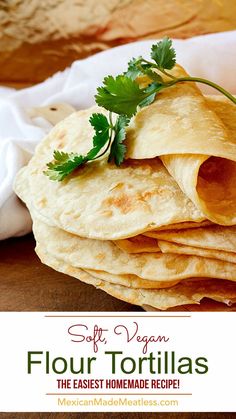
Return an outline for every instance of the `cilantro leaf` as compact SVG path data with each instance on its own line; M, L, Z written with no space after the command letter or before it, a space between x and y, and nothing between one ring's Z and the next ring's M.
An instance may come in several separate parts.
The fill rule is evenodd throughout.
M87 155L87 159L90 160L94 159L103 146L106 144L109 139L110 129L110 125L108 120L106 116L100 113L93 113L89 120L90 123L93 127L95 131L95 134L93 138L93 148L89 151Z
M139 58L132 58L128 63L128 70L123 74L126 76L132 79L133 80L135 80L138 76L142 74L142 72L140 68L138 67L142 60L142 57L137 57Z
M105 115L98 113L93 113L89 120L95 131L95 134L93 138L93 148L88 152L86 156L79 155L74 153L66 153L62 151L55 150L53 155L54 159L53 161L47 164L48 169L44 173L52 180L56 180L61 181L70 174L77 168L90 160L93 160L109 140L110 134L110 125Z
M126 151L126 147L124 143L123 143L126 137L126 126L129 124L130 120L127 116L123 115L119 115L119 116L115 125L115 135L111 146L110 153L108 158L108 162L110 162L114 161L117 166L121 166L120 165L124 160Z
M81 155L77 155L74 153L67 153L56 150L54 152L54 160L51 162L47 164L48 169L43 173L47 175L52 180L62 181L65 177L72 173L75 169L83 164L87 161L86 157L84 157Z
M159 68L164 69L172 69L174 66L176 62L176 54L174 49L172 46L172 41L168 38L166 37L155 45L152 46L151 53L151 57L157 64Z
M109 132L110 126L109 122L107 118L104 114L98 113L93 113L89 120L90 123L93 127L95 131L95 134L93 138L93 146L100 146L100 148L104 146L108 140L109 138Z
M141 57L138 59L133 59L129 64L129 65L128 69L126 73L123 73L128 77L129 77L133 80L135 80L138 76L142 75L146 75L152 80L156 82L163 83L165 83L164 82L161 76L157 73L153 71L153 68L156 68L156 65L151 63L150 64L146 63L142 63L141 59L143 58Z
M54 150L54 152L53 156L55 161L62 163L66 162L68 159L69 154L59 150Z
M145 98L139 105L141 108L149 105L154 102L157 93L165 87L163 84L157 83L153 82L155 83L152 83L144 90L148 93L153 91L154 90L155 90L154 93L153 93Z
M137 112L137 108L140 102L147 97L147 93L145 93L144 89L140 89L138 84L130 78L124 75L120 75L115 78L111 76L106 77L104 80L104 86L97 89L97 95L95 96L96 102L99 106L103 107L108 110L115 113L127 115L129 117L133 116Z
M147 66L149 65L143 65L142 68L143 74L147 75L151 80L155 82L160 84L164 84L164 82L161 76L155 72L149 67Z

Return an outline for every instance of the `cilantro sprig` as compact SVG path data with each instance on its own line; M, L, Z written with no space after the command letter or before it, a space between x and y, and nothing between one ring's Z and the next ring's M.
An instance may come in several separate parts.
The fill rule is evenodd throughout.
M89 152L85 156L72 153L66 153L62 151L55 150L53 155L54 159L53 161L47 164L48 169L44 173L52 180L62 181L76 169L88 162L102 157L110 148L110 153L108 159L109 162L114 161L116 165L120 165L123 161L126 149L123 143L126 133L125 128L129 122L129 118L124 115L119 115L115 124L112 123L112 114L109 112L109 121L104 114L98 113L93 113L89 120L95 131L93 138L93 146Z
M223 94L236 104L236 98L223 88L215 83L204 78L186 76L177 78L169 72L176 64L176 53L169 38L165 38L151 47L151 62L140 56L129 61L127 71L123 74L116 77L110 76L104 77L103 86L98 87L95 99L97 104L110 112L108 117L101 113L95 113L90 117L89 121L94 130L93 143L93 147L85 156L74 153L66 153L62 151L54 150L54 160L47 164L47 169L44 173L52 180L61 181L77 169L90 161L100 158L105 155L109 155L107 159L108 163L114 162L119 167L125 159L126 147L124 143L126 136L126 128L129 124L130 120L137 112L139 108L150 105L155 99L158 93L162 90L181 82L198 82L211 86ZM141 88L136 80L138 76L147 76L150 82L147 87ZM116 119L113 123L114 115L112 114L116 114Z

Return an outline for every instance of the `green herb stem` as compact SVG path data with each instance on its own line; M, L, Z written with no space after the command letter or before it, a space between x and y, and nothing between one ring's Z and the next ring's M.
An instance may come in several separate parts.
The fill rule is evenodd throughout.
M171 74L165 71L165 69L161 68L149 61L145 59L141 61L151 65L152 65L152 67L156 68L164 74L173 80L173 82L163 84L167 87L169 87L177 83L186 81L191 82L197 82L208 85L209 86L217 90L224 95L229 99L235 104L236 104L236 98L225 89L217 84L207 79L196 77L191 77L189 76L185 77L177 78ZM154 93L153 91L151 94Z
M137 64L137 67L141 69L142 69L142 63L143 63L147 64L151 66L151 68L154 68L158 70L170 78L174 80L177 80L177 78L171 74L167 73L165 70L166 69L161 68L156 64L155 64L152 62L145 59L142 59L142 61L140 61L140 64Z
M164 74L170 78L174 80L178 80L176 77L170 74L163 69L160 68L159 70Z
M112 113L113 112L109 111L109 121L111 129L115 128L114 127L112 119Z
M166 87L169 87L177 83L186 81L191 82L197 82L205 84L217 90L227 97L229 99L235 104L236 104L236 97L235 97L222 87L213 82L206 79L201 78L197 77L181 77L167 84L166 83Z
M109 140L105 149L101 154L95 156L94 158L90 159L92 161L101 157L106 154L106 153L110 147L112 139L112 129L110 135Z
M112 116L112 112L109 111L109 117L108 115L110 126L109 141L108 139L107 145L103 152L96 156L92 159L91 160L91 161L99 158L106 154L110 147L113 137L113 135L115 131L115 127L113 123Z
M151 65L152 67L156 66L154 67L158 68L157 65L156 65L152 62L145 59L141 57L140 60L140 64L143 63Z

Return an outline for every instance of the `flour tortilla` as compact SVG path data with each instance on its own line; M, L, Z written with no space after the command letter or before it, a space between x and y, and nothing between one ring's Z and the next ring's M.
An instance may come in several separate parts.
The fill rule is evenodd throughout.
M172 287L179 282L179 280L173 281L161 281L161 282L150 280L146 280L135 275L131 274L113 274L103 271L92 269L82 269L95 277L111 283L113 284L126 286L127 287L135 288L154 289L158 288L159 289Z
M135 159L143 159L161 156L163 163L185 193L205 215L211 221L224 225L231 225L236 224L235 202L236 198L236 136L235 132L236 118L236 106L227 99L214 99L210 98L208 102L194 83L184 82L176 85L159 93L155 102L151 105L141 109L132 121L127 138L127 157ZM177 65L173 71L173 75L185 77L187 73ZM228 112L230 116L224 117Z
M142 235L141 235L136 236L131 238L115 241L114 242L120 249L128 253L151 253L160 252L160 248L158 247L158 243L156 239Z
M80 269L71 266L65 262L56 258L52 255L45 251L43 247L39 246L38 245L37 252L43 263L44 263L56 270L79 279L83 282L93 285L102 290L115 297L133 304L142 306L147 305L163 310L173 307L186 304L199 304L202 299L206 297L210 298L216 301L222 302L230 306L231 305L236 302L236 285L227 281L218 280L200 281L193 281L192 285L189 281L187 284L181 283L170 288L158 290L134 289L112 284L97 278Z
M163 176L163 184L166 188L165 192L162 186L156 192L160 194L160 201L163 194L164 208L168 205L166 209L166 215L159 207L158 211L153 208L153 213L155 210L157 215L160 214L160 224L162 217L162 222L167 223L160 227L152 227L154 235L156 231L175 229L191 228L203 226L212 224L207 220L196 222L190 221L175 223L171 223L171 218L177 219L179 217L191 219L195 218L199 218L199 213L194 206L183 194L175 182L173 184L171 178L163 167L158 159L155 163L157 168L160 169L158 176ZM29 167L26 166L19 171L17 175L14 187L16 193L20 198L23 201L28 204L30 198L30 205L33 212L34 208L32 203L33 197L29 183ZM57 224L55 218L47 218L47 211L37 211L37 216L49 225L56 226ZM170 198L170 202L168 202L168 196L172 195L171 190L174 186L173 193L176 196ZM169 204L174 203L174 210L169 209L169 205ZM109 234L109 236L114 235L113 229ZM116 236L119 238L120 232L116 232ZM186 204L187 208L181 208L181 206ZM135 224L139 225L139 220L137 220ZM100 238L102 234L98 233L98 238ZM140 228L136 226L136 230L140 230ZM133 228L135 218L132 222ZM137 201L137 205L139 205L140 201ZM171 215L174 211L176 215ZM81 227L77 225L77 230ZM119 247L125 246L125 243ZM118 218L118 214L114 215ZM134 240L137 236L133 236ZM116 203L119 204L119 199ZM179 192L181 196L178 196ZM90 228L93 226L87 226Z
M160 282L165 281L170 282L195 277L202 277L228 279L232 281L236 281L236 265L226 262L194 256L177 255L156 253L128 254L121 250L112 242L88 239L73 235L55 227L51 227L40 221L33 215L33 231L37 242L44 245L47 252L73 266L79 268L105 271L117 275L122 274L132 274L146 280L151 280Z
M214 225L206 228L191 229L181 230L181 232L176 230L155 232L155 236L158 240L162 240L180 244L190 246L208 249L220 250L228 252L236 253L236 226L227 227L223 227L218 225Z
M170 282L165 281L159 282L157 281L145 280L136 276L137 275L128 274L118 275L112 274L108 272L91 269L84 269L82 270L97 278L115 285L121 285L129 288L148 289L152 290L155 289L163 289L170 288L182 282L187 285L188 284L192 284L195 282L199 283L199 279L203 283L205 280L207 285L209 282L209 278L203 277L188 278L181 281L178 280L174 281L168 281ZM212 281L217 281L220 279L214 279L213 277Z
M234 252L229 251L225 251L209 248L204 248L204 232L203 234L203 241L198 243L199 247L197 247L176 243L170 241L160 240L142 235L138 236L134 238L122 240L114 242L119 248L128 253L153 253L157 252L177 254L186 255L192 255L221 260L227 262L236 263L236 246ZM164 234L166 233L167 237L171 239L171 234L168 232L163 232ZM175 230L174 235L177 234ZM181 230L179 234L181 236ZM236 231L235 234L236 237Z
M43 172L46 168L46 163L52 159L54 149L85 154L90 149L92 144L93 130L89 123L89 118L93 112L102 112L100 108L94 107L87 110L74 113L56 126L41 144L37 147L36 151L27 168L27 178L31 193L32 206L53 225L80 236L105 240L109 239L116 240L134 236L145 231L176 223L187 222L201 222L206 218L184 194L158 158L150 160L139 161L129 160L117 168L114 164L107 164L107 158L88 164L62 182L51 181ZM20 172L17 177L15 185L16 193L21 196L23 177Z
M155 233L156 231L169 230L179 230L192 228L205 227L209 226L213 224L212 222L208 220L205 220L201 222L184 222L173 224L167 225L169 226L164 226L157 228L157 229L142 233L146 236L149 237L156 237L154 236L156 235L152 236L152 233L156 234Z
M225 311L229 312L235 312L236 310L236 305L235 303L229 306L223 303L218 302L207 298L203 298L205 299L202 299L200 304L189 304L175 307L171 307L165 311L174 312L172 311L179 312L221 312ZM157 312L161 310L147 305L145 305L141 307L146 311Z
M203 257L215 259L233 263L236 263L236 253L233 253L220 250L200 248L198 247L188 246L180 244L173 243L165 241L158 240L158 244L163 254L164 253L169 253L187 255L195 255Z

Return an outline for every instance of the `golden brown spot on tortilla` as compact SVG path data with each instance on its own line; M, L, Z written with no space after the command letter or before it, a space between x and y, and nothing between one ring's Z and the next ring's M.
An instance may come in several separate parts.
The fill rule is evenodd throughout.
M140 200L143 201L149 200L154 194L153 191L147 191L140 194Z
M149 191L144 192L140 194L139 199L142 201L146 201L150 200L153 196L157 197L158 196L164 197L167 196L167 197L171 195L171 193L170 191L166 189L161 187L162 188L156 188Z
M95 256L97 260L101 261L105 259L105 254L101 252L102 253L99 253Z
M157 189L154 189L154 190L143 192L140 197L140 199L146 201L146 200L150 200L150 198L156 195L157 195Z
M57 136L57 137L59 141L57 146L59 147L57 148L61 148L65 146L65 143L66 131L65 130L59 131L58 135Z
M134 208L133 199L129 196L126 194L124 193L114 197L109 197L105 200L103 202L106 207L114 207L120 210L121 213L126 214L133 210Z
M102 214L104 217L111 217L113 215L113 211L109 210L105 211L103 211Z
M183 272L188 266L188 257L183 257L185 256L179 257L179 255L170 255L169 253L168 257L169 256L167 260L166 261L166 268L174 270L177 274Z
M172 195L172 191L169 190L164 188L160 188L158 191L159 196L166 197L170 197Z
M124 183L120 182L118 183L112 188L109 190L113 190L122 189L124 187Z

